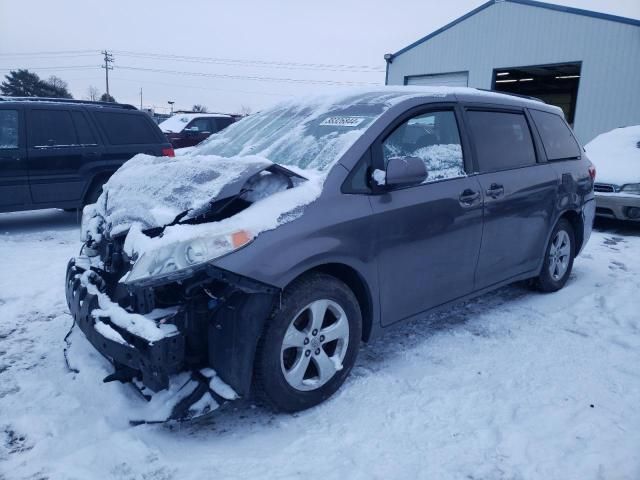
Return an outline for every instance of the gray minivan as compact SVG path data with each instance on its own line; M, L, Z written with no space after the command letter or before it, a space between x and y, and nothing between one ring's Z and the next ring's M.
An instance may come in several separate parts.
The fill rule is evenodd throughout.
M176 159L134 158L113 176L96 204L85 208L82 231L84 246L81 256L69 261L66 289L70 312L91 343L116 366L108 380L135 381L151 391L166 389L173 375L187 371L203 386L190 397L195 403L206 391L220 404L227 399L202 372L212 372L241 398L254 394L278 410L292 412L316 405L337 391L355 362L360 342L372 339L389 326L517 281L528 280L544 293L561 289L568 280L574 259L589 239L594 215L594 170L558 108L536 100L472 89L387 87L372 91L352 91L335 96L287 102L237 122L197 147L192 154ZM159 173L153 178L144 174L152 168Z

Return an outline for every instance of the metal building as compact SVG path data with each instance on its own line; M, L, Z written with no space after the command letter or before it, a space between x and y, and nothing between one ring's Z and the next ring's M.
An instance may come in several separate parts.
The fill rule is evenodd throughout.
M444 85L467 86L535 96L562 108L580 140L585 144L598 134L620 126L640 124L640 20L632 19L528 0L491 0L458 19L395 53L384 55L387 62L386 83L392 85Z

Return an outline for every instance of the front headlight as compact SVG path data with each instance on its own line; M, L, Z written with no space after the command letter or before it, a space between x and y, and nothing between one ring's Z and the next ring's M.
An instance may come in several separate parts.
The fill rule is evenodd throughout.
M196 238L167 245L143 254L135 263L130 273L123 281L128 284L148 279L178 279L190 275L198 266L242 247L253 240L254 235L244 230L234 232Z
M633 184L629 184L623 185L620 191L624 193L629 193L633 194L640 195L640 183L635 183Z

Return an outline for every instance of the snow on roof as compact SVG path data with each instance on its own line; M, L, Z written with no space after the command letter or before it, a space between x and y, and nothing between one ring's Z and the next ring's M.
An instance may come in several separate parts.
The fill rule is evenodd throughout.
M598 136L584 147L589 157L596 167L596 181L600 183L608 183L616 185L622 185L630 183L640 183L640 125L618 128Z
M215 118L229 118L231 115L216 113L177 113L165 120L158 125L163 132L169 132L178 133L182 131L190 121L196 118L212 117Z

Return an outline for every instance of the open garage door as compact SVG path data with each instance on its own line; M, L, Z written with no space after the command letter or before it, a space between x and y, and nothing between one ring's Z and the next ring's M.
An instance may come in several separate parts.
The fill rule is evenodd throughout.
M452 73L448 73L427 75L405 76L405 84L408 85L433 86L460 86L464 87L468 86L468 72L456 72Z
M537 97L549 104L561 107L568 122L573 126L581 69L581 62L574 62L562 64L518 67L495 69L493 73L493 89L497 91Z

